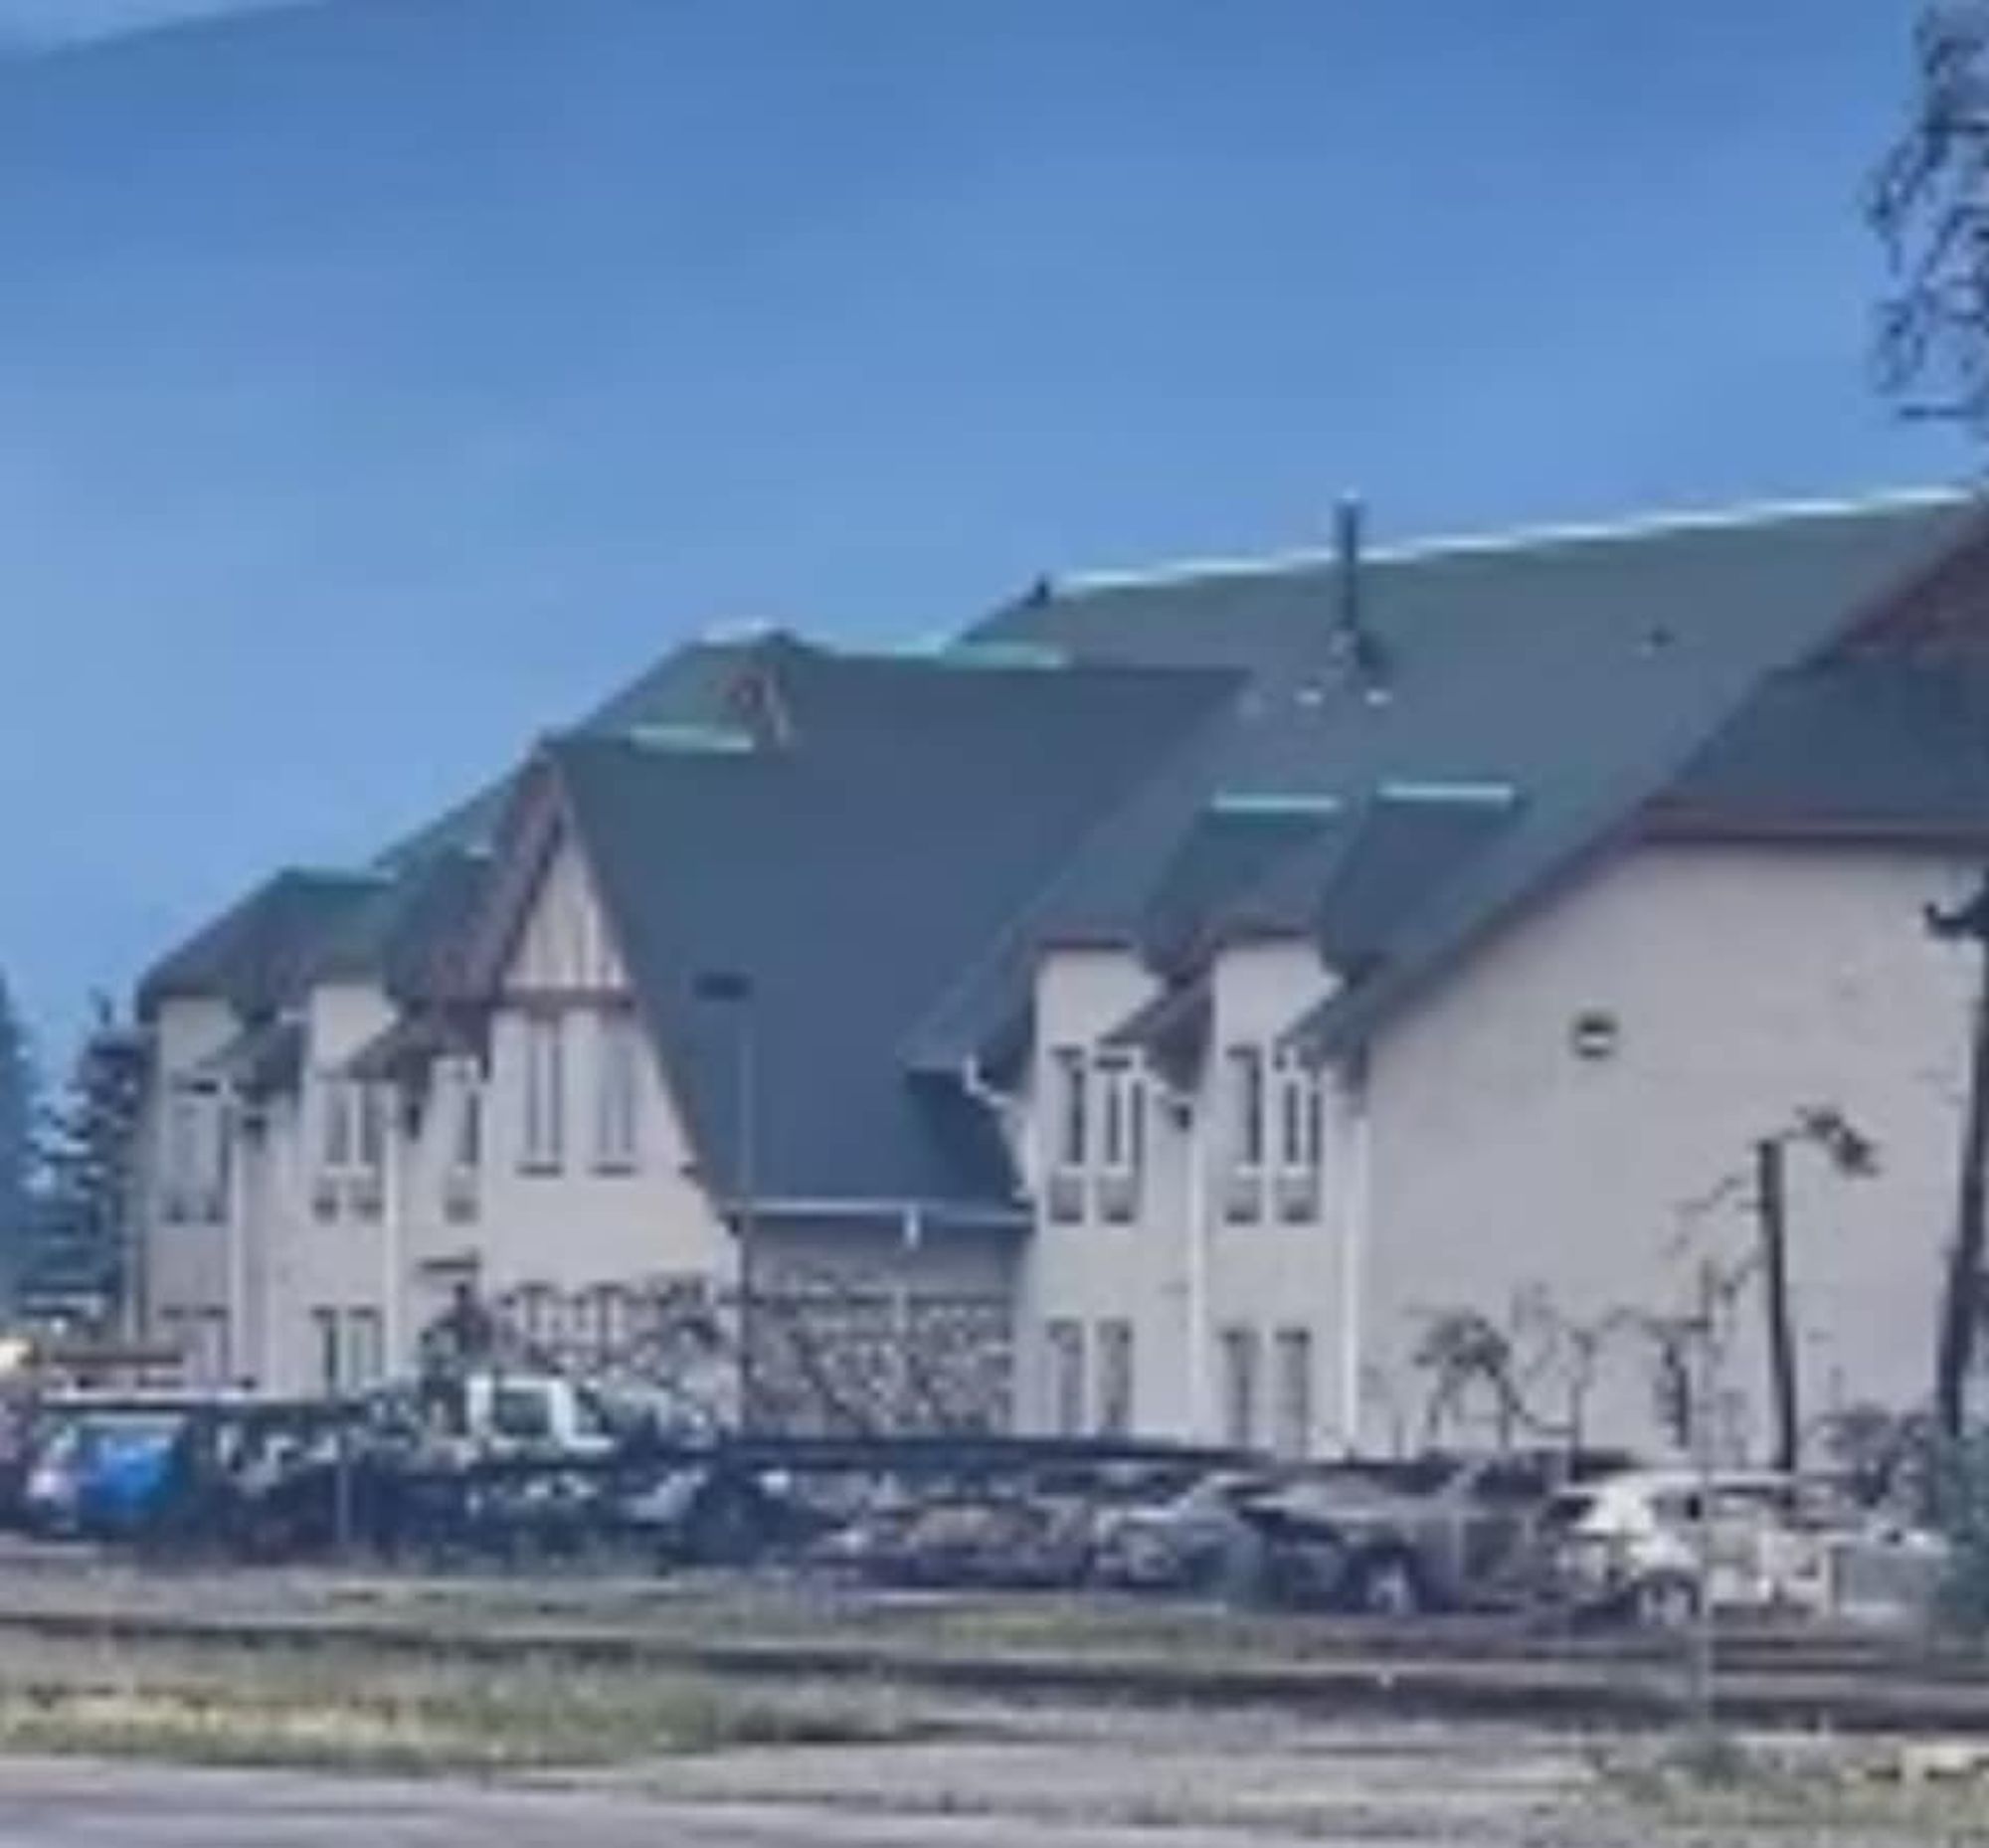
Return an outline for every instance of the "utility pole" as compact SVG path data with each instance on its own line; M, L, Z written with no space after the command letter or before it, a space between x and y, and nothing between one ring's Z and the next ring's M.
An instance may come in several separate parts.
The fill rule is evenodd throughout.
M1791 1475L1799 1466L1800 1423L1796 1364L1791 1325L1787 1269L1785 1143L1781 1137L1768 1137L1756 1142L1756 1209L1760 1233L1767 1346L1775 1423L1774 1468Z
M1974 1349L1985 1241L1985 1159L1989 1159L1989 875L1973 895L1953 910L1926 909L1926 926L1937 938L1967 941L1976 947L1981 965L1972 1016L1970 1059L1958 1182L1956 1228L1949 1256L1940 1317L1934 1387L1935 1418L1940 1435L1951 1440L1961 1436L1965 1410L1965 1388Z
M1696 1594L1694 1600L1690 1666L1690 1703L1695 1742L1702 1754L1710 1756L1716 1736L1716 1687L1713 1533L1715 1415L1718 1390L1718 1317L1719 1278L1714 1259L1707 1255L1699 1263L1692 1420L1692 1439L1697 1508L1695 1528Z

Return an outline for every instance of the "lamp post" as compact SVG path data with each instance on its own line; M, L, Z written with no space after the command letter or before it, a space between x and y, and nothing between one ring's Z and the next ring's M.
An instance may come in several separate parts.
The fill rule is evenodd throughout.
M735 1228L738 1245L738 1367L739 1418L743 1428L756 1422L755 1302L756 1287L754 1199L756 1186L757 1055L755 1021L756 989L750 975L730 968L701 971L693 980L693 996L702 1003L730 1010L735 1023L734 1175Z

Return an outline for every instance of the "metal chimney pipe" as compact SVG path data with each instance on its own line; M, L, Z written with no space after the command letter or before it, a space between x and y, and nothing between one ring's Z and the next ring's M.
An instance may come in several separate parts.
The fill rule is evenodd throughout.
M1352 646L1362 634L1360 578L1362 523L1362 505L1357 495L1346 494L1337 502L1335 523L1337 584L1339 601L1337 624L1344 644Z

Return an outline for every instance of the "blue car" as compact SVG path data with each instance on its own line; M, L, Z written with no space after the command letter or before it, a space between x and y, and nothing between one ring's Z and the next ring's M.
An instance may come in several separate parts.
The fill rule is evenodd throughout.
M51 1434L29 1474L25 1503L29 1525L40 1534L121 1539L141 1532L161 1514L174 1488L179 1439L185 1426L184 1415L171 1410L97 1410L66 1418Z

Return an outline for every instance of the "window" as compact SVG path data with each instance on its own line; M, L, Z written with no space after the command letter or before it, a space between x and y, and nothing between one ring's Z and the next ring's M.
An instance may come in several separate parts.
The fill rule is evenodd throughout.
M227 1124L220 1097L210 1091L184 1086L174 1089L168 1105L163 1156L162 1215L169 1221L196 1219L219 1221L227 1217L230 1154Z
M554 1334L555 1306L554 1292L550 1286L542 1283L531 1283L521 1287L516 1296L516 1317L518 1333L528 1345L536 1346L550 1340Z
M1109 1054L1099 1060L1096 1068L1099 1126L1099 1171L1096 1193L1102 1217L1122 1223L1136 1216L1139 1177L1144 1158L1146 1089L1140 1069L1126 1054Z
M1238 1045L1229 1047L1225 1056L1230 1142L1230 1161L1224 1196L1225 1217L1237 1221L1255 1220L1262 1215L1262 1174L1265 1164L1267 1138L1265 1065L1261 1046Z
M1103 1436L1125 1436L1132 1430L1134 1405L1134 1326L1128 1320L1109 1320L1098 1324L1097 1430Z
M235 1149L233 1128L228 1111L219 1097L208 1099L209 1135L207 1146L210 1162L207 1191L208 1218L218 1221L224 1220L230 1215Z
M318 1307L311 1310L310 1314L318 1360L318 1383L321 1389L328 1392L336 1392L340 1385L340 1319L336 1308Z
M353 1165L356 1144L352 1087L348 1081L329 1076L321 1081L321 1166L328 1171L342 1173Z
M377 1174L384 1170L387 1100L381 1086L367 1084L350 1087L355 1134L355 1166L366 1174Z
M523 1117L520 1166L527 1172L556 1172L562 1167L564 1150L564 1063L561 1019L555 1015L534 1015L525 1019Z
M1085 1053L1080 1047L1058 1047L1053 1054L1057 1075L1057 1128L1056 1159L1059 1167L1082 1169L1089 1159L1090 1124Z
M229 1380L231 1364L229 1316L225 1308L209 1307L190 1312L188 1319L192 1334L191 1349L191 1364L196 1379L204 1385L223 1385Z
M381 1316L378 1310L371 1308L355 1308L348 1311L345 1319L342 1385L349 1389L365 1388L375 1385L384 1377L384 1342Z
M1257 1331L1246 1327L1232 1327L1221 1332L1220 1346L1224 1441L1236 1448L1251 1448L1256 1441L1259 1352Z
M1263 1167L1265 1150L1265 1097L1263 1050L1252 1044L1229 1047L1227 1055L1231 1089L1233 1167L1254 1172Z
M600 1286L596 1294L597 1339L600 1358L604 1365L612 1365L623 1358L630 1343L633 1304L630 1292L621 1285Z
M1286 1169L1316 1169L1320 1166L1322 1133L1321 1114L1321 1088L1317 1071L1294 1061L1281 1062L1279 1070L1280 1120L1279 1164Z
M458 1068L456 1083L456 1110L452 1165L457 1172L472 1174L480 1168L482 1157L482 1092L473 1066L465 1064Z
M1323 1089L1319 1071L1294 1059L1282 1059L1277 1066L1278 1125L1277 1199L1279 1216L1290 1222L1318 1217L1323 1137Z
M1082 1172L1089 1158L1090 1133L1087 1062L1083 1049L1064 1045L1053 1050L1051 1057L1053 1077L1051 1089L1052 1160L1047 1181L1048 1207L1051 1218L1067 1221L1081 1219L1084 1208Z
M1143 1136L1141 1117L1141 1089L1138 1076L1125 1054L1102 1057L1097 1067L1101 1106L1100 1163L1109 1170L1131 1170L1138 1166Z
M163 1171L162 1213L169 1222L189 1218L198 1184L200 1113L200 1097L190 1089L176 1088L170 1095L166 1118L162 1166Z
M345 1202L355 1218L378 1219L385 1209L384 1180L390 1094L376 1084L349 1084L345 1087L350 1123L352 1166L346 1178Z
M1310 1453L1313 1421L1313 1344L1310 1330L1302 1327L1280 1329L1275 1337L1277 1386L1275 1446L1281 1455L1299 1459Z
M598 1023L595 1163L599 1171L630 1173L637 1166L641 1043L634 1017L625 1012L600 1015Z
M1047 1324L1048 1391L1051 1430L1057 1435L1076 1436L1084 1431L1084 1331L1081 1323L1059 1320Z

